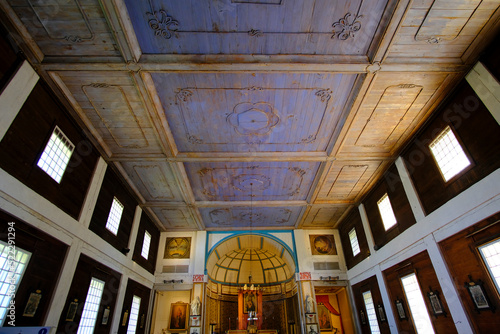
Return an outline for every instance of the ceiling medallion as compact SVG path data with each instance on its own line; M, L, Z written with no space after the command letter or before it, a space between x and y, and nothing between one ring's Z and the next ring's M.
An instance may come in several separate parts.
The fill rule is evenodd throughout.
M263 191L269 188L271 184L270 178L264 175L260 174L242 174L233 178L232 183L234 188L240 191L252 191L253 189ZM253 197L253 194L250 195Z
M315 93L316 96L320 97L321 101L323 102L327 102L329 101L331 97L331 93L332 93L330 89L322 89L324 90L320 90Z
M332 24L333 30L333 35L330 37L333 38L337 35L340 40L346 40L355 36L353 34L361 29L361 23L356 19L362 18L362 15L356 15L352 21L353 22L349 22L349 18L353 15L351 13L347 13L344 17L339 20L339 21Z
M75 43L79 43L83 42L83 39L79 36L72 35L68 35L64 36L65 37L63 38L67 41Z
M263 36L263 32L260 30L252 29L247 33L251 36L255 37L259 37Z
M149 12L146 13L150 18L148 22L150 28L154 31L156 36L160 36L166 39L170 39L172 36L172 31L177 31L179 23L170 16L168 15L166 10L160 9L162 10Z
M258 213L255 213L250 210L251 211L245 212L240 213L239 216L240 221L245 222L247 222L251 224L257 223L261 223L264 219L265 218L262 214Z
M236 132L241 135L264 135L270 132L272 128L276 126L280 120L278 115L274 112L273 108L269 103L263 102L255 103L245 102L237 104L233 109L233 112L227 116L227 122L234 127Z

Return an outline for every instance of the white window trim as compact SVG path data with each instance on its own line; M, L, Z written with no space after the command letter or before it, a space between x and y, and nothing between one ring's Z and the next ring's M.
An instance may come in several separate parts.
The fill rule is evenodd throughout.
M348 233L349 241L350 239L351 249L354 257L360 253L359 240L358 241L356 230L354 226ZM356 250L353 244L353 240L354 239L356 243L357 248ZM353 239L351 237L351 233L354 232L354 237Z
M113 199L112 205L108 214L108 218L106 224L106 229L108 230L115 235L118 233L121 220L123 214L124 206L115 196ZM114 213L113 209L115 208L118 210L120 210L119 214L118 221L114 222ZM114 230L115 226L115 222L116 224L116 231Z
M428 146L432 156L445 183L446 183L453 179L458 175L471 166L471 162L464 149L459 141L457 136L451 127L448 125L434 138ZM451 135L456 142L457 146L460 150L464 157L468 164L463 166L462 169L454 171L453 175L446 176L443 172L442 167L443 167L438 160L432 148L432 146L442 139L448 132L452 134ZM457 157L455 155L454 159Z
M40 168L55 181L58 183L60 183L68 166L75 147L69 139L59 127L55 126L54 130L49 138L41 155L37 162L37 166ZM65 149L69 150L69 156L63 153L67 159L67 161L63 160L55 161L51 153L47 151L52 139L54 135L60 140L59 136L63 137L62 143L63 143ZM62 171L60 175L56 170L58 166ZM64 166L58 164L58 162L64 163ZM60 155L58 153L58 158ZM56 163L54 166L54 162Z
M143 241L143 246L141 252L141 256L147 260L148 259L151 245L151 234L147 231L145 231ZM148 237L149 242L147 244L147 248L146 245L146 237ZM146 247L147 249L144 248Z

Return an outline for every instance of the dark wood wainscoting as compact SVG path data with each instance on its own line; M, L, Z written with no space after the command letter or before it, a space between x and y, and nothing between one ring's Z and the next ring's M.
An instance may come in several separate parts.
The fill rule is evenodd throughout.
M477 247L500 237L500 213L497 214L486 219L440 242L439 244L446 261L456 289L457 290L468 315L471 323L477 333L496 333L500 327L500 301L498 292L483 262ZM492 306L496 309L495 311L487 309L476 311L475 304L466 288L465 283L470 282L471 278L474 282L483 281L483 288Z
M436 333L457 333L452 317L450 315L447 303L443 296L441 287L427 251L424 251L388 269L383 272L386 282L393 308L397 326L400 333L416 333L409 308L402 285L401 278L412 273L416 275L432 324ZM442 305L442 309L446 312L446 316L443 314L437 316L433 315L433 309L427 294L432 292L439 296ZM401 301L406 315L406 319L400 319L396 307L396 300Z

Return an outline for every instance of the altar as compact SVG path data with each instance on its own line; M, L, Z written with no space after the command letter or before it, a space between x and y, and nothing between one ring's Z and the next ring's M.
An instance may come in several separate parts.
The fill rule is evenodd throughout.
M238 330L246 330L250 334L255 334L259 330L261 330L262 324L262 291L252 285L249 289L243 289L238 292Z
M264 329L266 330L257 330L256 334L278 334L278 331L276 330ZM234 330L229 330L225 333L230 334L248 334L250 333L246 330L243 330L238 329Z

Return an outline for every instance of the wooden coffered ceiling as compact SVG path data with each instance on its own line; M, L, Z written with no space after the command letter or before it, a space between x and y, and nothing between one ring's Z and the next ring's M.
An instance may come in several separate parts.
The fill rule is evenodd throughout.
M404 144L476 61L479 54L499 31L499 0L369 0L150 0L0 0L3 21L41 76L47 80L94 141L105 158L131 186L142 206L164 231L263 228L281 229L302 228L335 228L344 215L357 203L394 160Z

